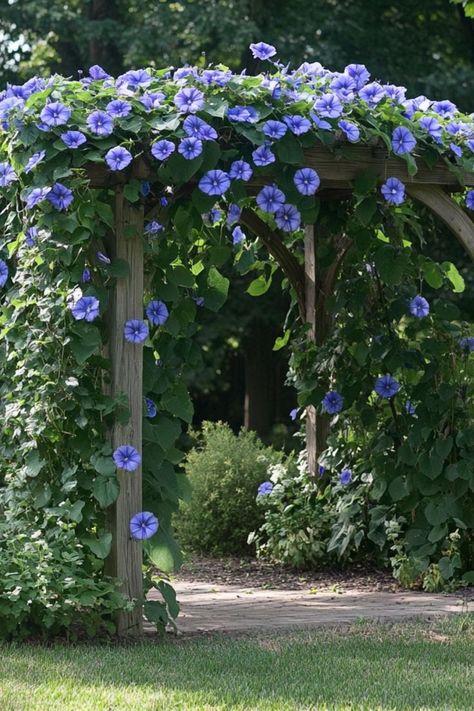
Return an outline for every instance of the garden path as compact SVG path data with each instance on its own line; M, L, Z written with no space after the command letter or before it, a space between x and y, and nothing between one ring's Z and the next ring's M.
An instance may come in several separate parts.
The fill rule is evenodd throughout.
M319 591L315 589L297 590L269 589L192 581L173 581L181 607L181 613L177 621L179 632L185 635L200 633L248 633L254 631L262 631L309 628L329 624L345 624L360 621L400 621L416 618L430 619L452 613L474 612L474 602L472 593L464 599L460 596L407 591L373 591L352 589L345 591L339 589Z

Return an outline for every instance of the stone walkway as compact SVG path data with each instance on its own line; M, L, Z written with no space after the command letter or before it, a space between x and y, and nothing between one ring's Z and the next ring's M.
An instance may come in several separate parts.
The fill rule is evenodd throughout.
M259 588L241 588L228 585L212 585L200 582L187 582L179 581L173 583L181 606L181 613L177 621L179 630L183 635L207 632L224 632L243 633L253 631L277 630L316 627L327 624L343 624L363 620L372 621L383 620L400 621L418 617L428 619L452 613L474 612L474 601L464 602L457 596L411 592L383 592L351 591L339 593L325 591L313 594L309 591L293 590L267 590Z

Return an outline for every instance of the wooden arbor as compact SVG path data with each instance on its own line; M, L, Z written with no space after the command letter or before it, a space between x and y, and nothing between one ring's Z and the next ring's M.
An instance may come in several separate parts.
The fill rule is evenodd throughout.
M422 203L443 221L474 260L474 223L463 209L449 196L460 188L458 179L446 164L440 164L431 169L421 166L415 176L409 176L405 161L387 155L386 149L347 145L337 154L322 145L305 151L305 165L318 171L321 181L320 196L334 198L346 196L356 175L363 170L370 170L382 180L395 176L404 182L409 196ZM144 161L138 160L131 165L131 172L113 173L95 165L90 167L89 174L92 186L115 188L115 229L110 247L112 255L126 260L130 268L128 278L117 280L110 310L111 334L122 334L124 322L130 318L143 318L143 254L142 239L144 223L143 209L130 206L123 196L122 184L132 177L151 181L156 180L156 174ZM245 208L240 219L263 243L282 269L295 291L301 319L309 323L309 335L317 344L323 342L330 327L324 301L332 292L339 268L350 245L343 235L333 237L338 256L331 268L320 270L317 261L317 232L314 225L305 226L305 259L303 268L278 235L250 209ZM119 471L120 493L113 511L111 527L113 535L112 550L109 561L109 573L121 579L123 592L131 599L142 600L142 548L129 535L129 517L142 509L141 469L137 469L132 478ZM128 424L116 423L111 434L113 446L127 441L141 451L142 439L142 351L118 337L111 336L112 395L124 394L128 398L130 415ZM310 406L307 416L307 446L310 471L315 472L319 455L324 448L327 432L327 423L325 417L316 417L316 410ZM140 634L142 630L142 616L141 603L130 612L121 614L118 623L118 634ZM474 185L474 175L464 174L465 185ZM261 179L249 184L250 188L258 189L265 181Z

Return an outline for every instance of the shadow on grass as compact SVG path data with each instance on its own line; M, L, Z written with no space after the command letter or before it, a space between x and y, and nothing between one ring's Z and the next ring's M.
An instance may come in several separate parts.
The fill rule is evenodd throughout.
M458 629L428 635L426 626L362 625L345 632L329 631L235 640L225 638L195 639L185 643L141 644L128 647L67 646L50 648L18 645L0 647L0 699L4 699L2 710L77 709L81 711L109 709L230 709L379 709L394 711L409 709L474 709L474 647L472 635L461 634ZM14 698L24 705L8 706Z

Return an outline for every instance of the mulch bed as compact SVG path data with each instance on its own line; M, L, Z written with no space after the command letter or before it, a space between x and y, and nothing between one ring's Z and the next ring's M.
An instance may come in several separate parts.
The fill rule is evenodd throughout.
M229 558L223 559L192 556L185 563L176 576L177 580L189 582L203 582L212 585L233 585L243 588L258 588L272 590L304 590L342 592L351 590L370 591L398 592L404 589L393 578L390 572L371 568L361 564L354 564L344 569L325 568L320 570L300 571L249 558Z

